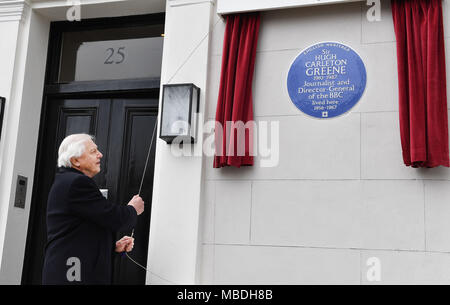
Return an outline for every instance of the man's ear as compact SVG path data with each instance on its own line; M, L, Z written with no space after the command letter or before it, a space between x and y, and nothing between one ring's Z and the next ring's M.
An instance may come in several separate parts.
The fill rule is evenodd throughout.
M80 165L80 161L79 163L78 158L72 157L70 160L70 161L72 165L72 166L77 167L81 166Z

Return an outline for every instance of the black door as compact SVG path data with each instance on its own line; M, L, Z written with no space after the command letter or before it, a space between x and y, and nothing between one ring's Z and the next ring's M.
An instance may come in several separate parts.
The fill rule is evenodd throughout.
M59 144L68 135L76 133L87 133L95 136L97 145L104 156L101 165L102 170L94 179L100 188L108 190L108 198L116 204L127 204L134 194L138 193L147 157L153 130L157 121L157 97L133 98L105 98L99 99L58 99L48 100L45 118L43 136L41 140L41 152L39 157L30 220L26 254L22 282L26 284L40 284L46 239L46 207L47 197L54 178ZM137 225L134 232L135 246L130 256L142 265L146 266L150 222L151 200L154 166L155 136L140 196L145 200L145 212L139 216ZM113 265L114 283L121 284L145 284L146 272L125 257L118 255ZM130 236L131 232L119 232L117 239L126 234Z

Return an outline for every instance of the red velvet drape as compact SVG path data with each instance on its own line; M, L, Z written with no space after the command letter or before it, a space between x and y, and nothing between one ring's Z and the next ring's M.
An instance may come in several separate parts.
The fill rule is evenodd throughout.
M253 165L253 128L252 85L260 21L259 13L228 15L227 19L224 42L219 94L216 113L215 146L214 168L229 166L239 167L245 165Z
M397 42L398 71L399 81L399 96L400 128L404 162L407 166L418 167L435 167L441 165L449 167L448 121L447 108L446 81L444 39L442 5L441 0L392 0L392 11Z

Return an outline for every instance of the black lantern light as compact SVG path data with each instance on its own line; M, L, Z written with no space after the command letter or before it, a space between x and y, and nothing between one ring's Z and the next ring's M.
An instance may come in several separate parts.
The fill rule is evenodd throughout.
M199 111L200 89L192 84L171 84L169 85L163 85L163 91L160 130L160 138L170 144L176 139L177 143L196 143L197 115Z
M1 137L2 128L3 122L4 113L5 103L5 98L1 97L0 98L0 139Z

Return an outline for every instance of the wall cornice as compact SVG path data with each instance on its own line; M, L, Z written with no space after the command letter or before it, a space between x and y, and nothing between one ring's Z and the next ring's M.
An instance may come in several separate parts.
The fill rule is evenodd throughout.
M332 4L339 4L353 2L359 2L363 0L281 0L217 0L217 14L226 14L241 13L255 11L261 11L283 9L312 6Z
M28 1L22 0L0 0L0 22L17 21L23 21L27 14L30 7Z

